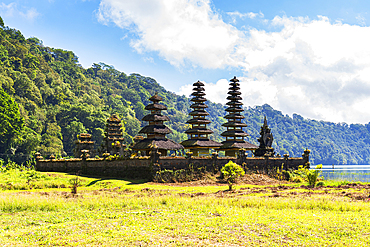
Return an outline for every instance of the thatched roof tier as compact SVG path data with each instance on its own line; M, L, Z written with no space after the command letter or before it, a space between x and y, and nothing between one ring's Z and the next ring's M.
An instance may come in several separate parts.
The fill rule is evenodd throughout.
M232 86L228 88L230 91L235 91L240 90L240 87L238 86Z
M231 141L226 141L222 142L222 147L221 145L220 150L238 150L243 149L250 150L254 150L258 148L259 147L255 145L245 141L237 140L233 140Z
M193 91L205 91L204 87L195 87L197 88L193 88Z
M191 116L206 116L210 114L205 111L193 111L188 114Z
M157 138L152 138L148 139L144 139L140 141L133 145L132 149L135 150L150 150L154 148L169 150L173 150L184 149L184 147L182 145L175 142L171 140L164 138L163 139Z
M198 104L193 104L189 107L192 108L207 108L209 107L205 104L201 103L196 103Z
M193 98L189 101L198 102L203 102L207 101L207 99L203 97L195 97Z
M118 141L116 140L121 141L125 140L124 139L123 137L119 138L115 137L114 138L110 137L107 138L110 140Z
M120 124L121 120L116 114L114 114L110 116L107 120L107 122L119 122Z
M239 114L229 114L224 117L226 119L244 119L245 117Z
M199 118L194 118L189 120L185 123L192 124L207 124L211 123L211 121L207 119Z
M228 94L231 95L235 96L236 95L241 95L241 92L237 91L229 91Z
M206 95L204 92L196 91L191 94L192 96L201 97Z
M156 94L149 98L149 100L154 102L158 102L163 100L162 96L161 98L156 92Z
M230 112L242 112L245 110L240 107L229 107L225 109L225 111Z
M153 103L154 104L150 104L145 107L146 110L167 110L167 107L161 104Z
M227 99L232 101L236 101L241 100L243 99L239 96L228 96Z
M213 132L213 131L206 128L193 128L186 130L185 133L188 134L212 134Z
M227 102L226 105L233 106L238 106L236 105L240 106L244 104L243 103L236 101L229 101L231 102Z
M204 86L204 84L198 80L197 82L192 85L194 86Z
M144 121L168 121L170 120L168 116L164 116L159 114L150 114L145 116L141 119Z
M221 125L224 127L247 127L247 124L239 122L228 122Z
M139 133L150 134L168 134L172 133L172 129L171 131L167 126L163 125L150 125L143 127L139 132Z
M200 148L204 147L209 148L218 148L223 145L222 144L215 141L211 140L207 138L208 139L192 139L186 140L180 143L186 148Z
M245 137L249 135L242 130L238 129L231 129L233 130L228 130L222 133L221 136L228 137L234 137L232 136L239 137Z

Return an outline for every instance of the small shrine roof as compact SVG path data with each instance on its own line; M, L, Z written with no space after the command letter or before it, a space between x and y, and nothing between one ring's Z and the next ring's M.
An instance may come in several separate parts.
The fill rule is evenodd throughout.
M204 84L198 80L198 81L193 84L193 86L204 86Z
M156 93L156 94L149 98L149 100L155 102L161 101L164 99L161 97Z
M107 120L109 122L121 122L121 119L115 114L111 115Z

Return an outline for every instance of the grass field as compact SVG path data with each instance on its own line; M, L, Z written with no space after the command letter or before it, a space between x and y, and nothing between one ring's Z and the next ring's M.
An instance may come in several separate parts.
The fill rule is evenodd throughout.
M370 186L366 184L326 183L331 186L310 189L300 184L267 183L263 185L238 184L234 192L227 191L228 184L205 182L178 184L156 184L143 181L134 181L80 177L80 186L76 195L71 194L70 182L75 176L59 173L38 173L30 176L21 174L25 172L0 173L0 245L5 246L230 246L370 246L370 209L369 196Z

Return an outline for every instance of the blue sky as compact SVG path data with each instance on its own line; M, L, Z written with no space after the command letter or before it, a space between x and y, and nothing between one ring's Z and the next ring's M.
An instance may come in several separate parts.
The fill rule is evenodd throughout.
M297 113L309 118L336 122L359 123L368 123L370 119L370 77L370 1L307 1L239 0L229 1L213 0L138 0L132 1L106 0L10 0L0 2L0 13L6 25L20 30L27 37L38 37L47 46L74 51L82 65L86 68L97 62L104 62L127 74L137 73L154 78L168 90L187 95L191 93L191 84L198 80L205 82L208 100L222 103L226 103L227 83L234 75L240 79L243 101L246 106L260 105L267 103L286 114Z

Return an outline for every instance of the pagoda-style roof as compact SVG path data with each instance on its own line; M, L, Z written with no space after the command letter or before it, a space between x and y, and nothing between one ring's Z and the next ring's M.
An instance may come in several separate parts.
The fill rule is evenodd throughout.
M221 136L228 137L234 137L232 136L239 137L244 137L248 136L248 134L242 130L240 129L231 129L233 130L228 130L222 133Z
M193 104L189 107L192 108L208 108L208 106L206 104L202 103L197 103Z
M245 117L239 114L229 114L224 117L226 119L244 119Z
M237 101L237 100L241 100L243 99L239 96L228 96L227 98L228 100Z
M247 124L240 122L227 122L221 125L224 127L247 127Z
M198 80L197 82L192 85L195 86L200 86L200 87L204 86L204 84Z
M212 134L213 132L213 131L206 128L193 128L186 130L185 133L188 134Z
M191 116L206 116L210 114L205 111L193 111L188 114Z
M180 143L185 147L188 148L192 147L193 148L219 148L222 144L215 141L211 140L207 138L208 139L204 139L198 138L200 139L192 139L186 140Z
M150 104L145 107L146 110L167 110L167 107L166 106L161 104L153 103L154 104Z
M163 101L163 99L164 98L160 97L156 92L155 95L154 95L148 99L151 101L156 102Z
M228 140L230 141L226 141L222 142L221 150L234 150L232 149L238 150L243 149L250 150L254 150L258 148L259 147L255 145L245 141L239 140Z
M194 118L189 120L185 123L192 124L206 124L211 123L211 121L207 119L199 118Z
M144 139L139 141L133 145L132 149L135 150L150 150L154 148L169 150L176 150L185 148L182 145L175 142L171 140L164 138L146 138Z
M111 115L107 120L107 122L112 122L113 123L117 122L121 123L121 119L115 114Z
M144 127L139 131L139 133L150 134L156 134L154 133L161 134L168 134L172 133L172 130L167 127L168 126L162 125L148 125Z
M245 110L240 107L229 107L225 109L225 111L230 112L241 112Z
M237 105L243 105L243 103L236 101L230 101L232 102L227 102L226 105L236 106Z
M144 121L168 121L170 120L168 116L164 116L159 114L150 114L145 116L141 119Z

